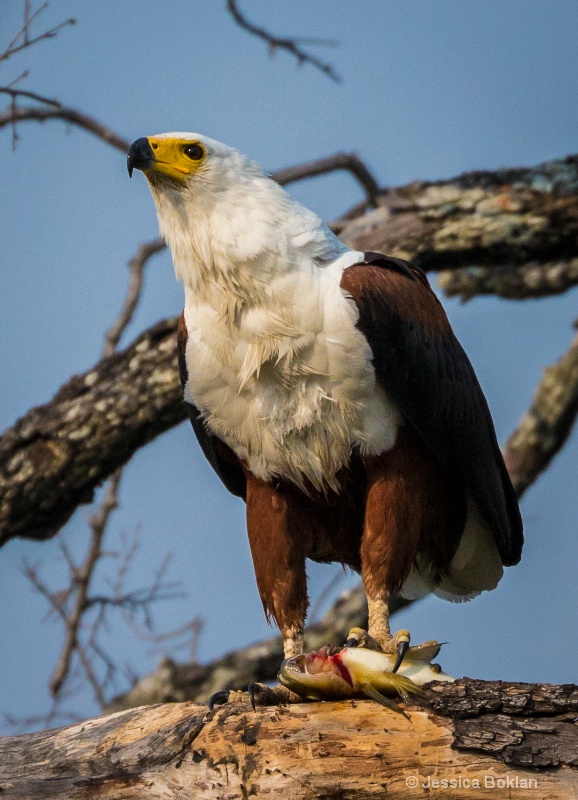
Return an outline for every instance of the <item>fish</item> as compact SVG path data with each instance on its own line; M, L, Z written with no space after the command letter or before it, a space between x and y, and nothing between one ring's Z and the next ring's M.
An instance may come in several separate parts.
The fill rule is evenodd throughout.
M392 671L396 661L396 655L356 646L347 646L340 648L323 647L319 650L300 654L284 660L279 671L278 680L284 686L305 699L313 700L342 699L364 696L372 699L389 709L406 715L389 697L400 697L408 703L413 695L420 695L422 686L432 681L454 682L454 678L443 672L439 665L431 663L440 651L442 644L432 641L413 647L409 647L397 672Z

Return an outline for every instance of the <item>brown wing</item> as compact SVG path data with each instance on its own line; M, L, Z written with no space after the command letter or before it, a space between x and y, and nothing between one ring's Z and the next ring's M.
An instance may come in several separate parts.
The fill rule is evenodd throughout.
M228 490L244 499L246 495L246 479L239 460L231 448L208 429L198 409L192 404L185 401L189 418L198 441L205 456ZM179 320L177 349L180 379L184 390L188 378L188 371L185 357L188 334L183 312Z
M422 271L406 262L367 252L364 263L352 266L344 271L340 285L353 299L359 311L358 326L369 342L378 381L398 405L406 418L440 460L456 474L476 501L481 513L491 529L504 564L511 565L519 562L523 542L522 523L517 501L499 448L489 408L470 362L454 334L444 311Z

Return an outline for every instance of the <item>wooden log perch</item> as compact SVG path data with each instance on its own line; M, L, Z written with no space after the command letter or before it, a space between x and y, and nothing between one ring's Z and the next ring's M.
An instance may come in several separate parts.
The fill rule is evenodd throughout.
M368 700L313 703L258 708L255 713L243 698L209 712L207 707L191 703L161 704L119 712L60 729L0 739L0 797L12 800L40 800L46 798L117 800L129 798L219 800L256 797L321 798L404 798L493 798L533 797L550 800L574 798L578 782L578 730L574 724L578 705L578 686L538 685L462 679L452 685L435 683L425 688L421 704L408 707L409 720Z

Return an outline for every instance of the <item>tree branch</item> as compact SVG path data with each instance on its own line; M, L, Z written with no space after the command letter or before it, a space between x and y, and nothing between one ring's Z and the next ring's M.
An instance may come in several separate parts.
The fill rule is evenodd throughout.
M555 261L542 263L532 262L519 266L502 266L494 267L486 266L468 267L453 271L443 271L439 273L437 281L438 285L448 297L459 296L464 302L480 295L494 295L509 299L525 299L559 294L564 292L578 284L578 257L563 261Z
M551 274L553 262L566 262L578 256L578 156L570 156L564 159L545 163L533 168L501 169L494 172L477 172L467 173L447 181L432 183L417 182L401 187L384 190L380 193L378 208L367 214L359 213L352 219L348 215L336 225L337 232L348 245L359 250L371 250L411 260L426 271L453 271L465 268L471 273L480 268L488 270L531 266L535 282L541 270ZM555 288L550 274L546 293L551 293ZM573 284L573 279L560 283L560 291Z
M366 192L369 203L376 208L378 203L379 188L373 176L360 158L354 153L336 153L335 155L325 158L276 171L272 177L282 185L323 174L337 170L347 170L356 178Z
M50 29L30 39L30 31L32 23L48 6L47 2L43 4L35 11L31 11L29 1L26 0L24 7L24 25L18 32L0 55L0 62L6 60L11 56L43 40L54 38L60 30L69 25L73 25L77 22L74 18L70 18Z
M122 335L132 318L140 299L143 286L144 271L150 258L162 251L166 246L163 239L157 238L151 241L141 244L136 253L129 261L130 276L128 289L122 309L117 319L106 333L102 357L111 356L116 350Z
M0 91L13 95L13 102L9 108L0 114L0 128L26 121L34 121L43 122L54 119L58 119L75 125L93 134L102 140L125 154L128 150L130 143L95 119L72 108L68 108L59 104L55 100L37 95L32 98L47 105L43 106L31 106L21 107L14 104L18 96L30 96L31 93L24 92L20 90L8 90L5 86Z
M239 11L236 0L227 0L227 8L239 26L267 42L270 52L274 53L276 49L282 49L288 51L297 59L299 64L308 63L321 71L336 82L340 82L341 78L329 63L324 62L302 49L298 43L306 41L312 44L335 45L336 43L327 39L299 38L280 38L273 35L268 31L249 22L245 16Z
M129 142L93 118L74 109L62 106L57 100L29 92L2 87L0 91L10 95L14 101L21 97L28 97L45 105L24 107L12 105L0 115L0 128L26 121L37 121L42 122L52 119L58 119L75 125L91 133L124 153L128 152ZM354 153L338 153L329 157L275 171L271 177L283 186L305 179L338 170L347 170L356 178L366 193L370 204L375 207L377 203L379 188L375 179L363 161ZM157 243L162 250L162 240L155 240L147 245L154 248L150 256L159 251L155 247ZM135 258L143 255L139 252Z
M121 477L122 471L118 469L110 479L105 497L102 504L98 510L89 520L92 533L89 550L81 567L74 570L73 581L73 587L76 592L75 600L71 613L66 616L66 633L60 657L50 680L50 689L54 697L58 695L63 683L69 672L71 660L74 652L78 647L78 634L83 615L87 607L88 592L95 565L102 555L101 546L110 514L118 507L118 488ZM101 707L105 698L100 694L100 686L93 684Z
M32 585L46 597L52 609L58 613L65 625L64 640L58 660L49 683L50 691L57 702L50 712L51 717L57 710L57 705L63 695L62 688L70 673L75 654L101 708L105 702L105 686L114 674L114 665L98 642L98 635L105 616L105 607L110 604L129 608L129 616L134 615L135 607L147 610L150 603L157 599L157 584L145 595L138 593L122 597L118 591L114 598L107 598L111 603L105 603L105 598L89 598L89 589L97 565L103 554L102 546L110 516L118 506L118 494L123 471L121 466L109 478L106 492L99 508L90 516L89 523L91 535L87 552L81 567L77 567L63 542L62 549L69 568L70 586L63 592L50 592L42 585L35 571L26 570ZM106 333L102 354L103 358L112 356L124 331L130 322L141 296L145 268L149 259L164 247L162 240L158 239L142 245L129 263L130 275L128 288L123 306L118 316ZM85 644L81 632L86 614L95 604L99 609ZM104 680L100 678L93 662L94 655L106 666ZM121 568L118 580L122 582L130 559L130 555ZM67 601L72 600L72 609Z
M186 416L178 374L176 354L176 320L169 320L157 324L140 336L124 351L104 359L84 375L74 376L57 394L49 404L35 408L0 437L0 545L16 534L41 539L51 536L61 527L80 503L90 502L96 486L128 460L136 450L164 431L183 420Z
M535 796L549 800L573 797L576 784L576 758L578 735L574 722L578 708L578 688L571 685L526 684L461 679L452 685L433 683L424 688L423 701L406 706L409 719L387 711L373 701L363 700L317 703L299 703L278 707L259 707L254 712L246 701L231 703L215 711L190 703L174 703L134 709L87 721L62 729L0 739L0 788L13 800L52 798L116 800L121 797L173 800L187 796L199 799L283 796L303 800L311 798L411 798L424 795L450 797L455 786L459 799L472 800L486 794L496 800ZM450 793L444 794L444 780Z
M578 333L570 348L559 361L545 369L530 407L506 444L504 451L505 462L518 496L522 496L525 491L548 466L569 436L578 413Z

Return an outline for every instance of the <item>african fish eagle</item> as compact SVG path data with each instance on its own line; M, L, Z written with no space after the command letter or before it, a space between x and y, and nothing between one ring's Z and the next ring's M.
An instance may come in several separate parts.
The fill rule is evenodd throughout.
M178 132L138 138L128 150L128 168L144 171L156 205L161 233L170 248L177 277L184 283L185 301L178 338L180 372L189 416L202 450L228 490L246 500L248 534L258 588L267 617L273 617L281 631L286 658L301 652L307 606L306 559L344 564L361 573L368 604L368 642L388 652L404 652L409 638L406 631L390 635L389 601L397 593L412 599L431 593L459 602L496 587L506 566L519 562L524 537L518 504L500 452L488 406L474 372L422 270L398 258L350 249L312 212L299 204L253 162L236 150L200 134Z

